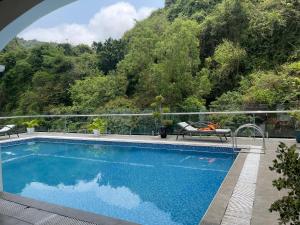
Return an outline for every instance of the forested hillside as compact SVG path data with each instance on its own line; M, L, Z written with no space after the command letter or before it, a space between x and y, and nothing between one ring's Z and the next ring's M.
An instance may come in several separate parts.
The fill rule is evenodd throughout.
M74 46L67 44L43 43L35 41L28 42L20 39L14 39L0 54L0 64L6 65L6 71L0 75L0 115L46 114L120 112L136 112L148 109L156 96L161 95L165 98L165 104L173 111L228 110L257 108L274 109L282 104L286 108L295 108L300 100L300 2L296 0L166 0L165 8L154 12L148 19L137 23L133 29L127 32L121 40L110 39L103 43L95 43L91 46L82 45Z

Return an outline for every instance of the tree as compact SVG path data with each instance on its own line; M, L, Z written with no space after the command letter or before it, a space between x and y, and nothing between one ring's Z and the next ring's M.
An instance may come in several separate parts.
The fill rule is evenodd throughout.
M123 78L111 76L95 75L95 76L88 77L85 79L76 81L74 85L70 89L71 98L76 111L83 112L92 112L96 109L102 106L102 107L108 102L114 99L118 96L125 96L125 87L121 85L122 81L118 80Z
M166 1L165 5L168 10L168 16L169 20L173 21L177 18L179 17L190 18L194 19L199 22L202 22L205 18L214 8L217 4L221 2L221 0L176 0L168 0L170 1Z
M205 103L203 99L198 99L198 98L194 96L189 96L191 97L186 98L183 102L180 107L181 108L183 112L195 112L204 111L206 110Z
M165 0L165 7L167 8L171 6L176 3L176 0Z
M56 45L48 43L38 46L35 47L30 50L30 53L27 59L27 61L31 66L34 72L36 72L42 68L44 67L44 62L45 64L45 66L49 68L49 65L51 69L50 60L57 57L55 56L61 56L64 54L64 50L62 48L58 48Z
M50 43L35 41L27 41L17 38L10 42L0 54L0 63L6 66L5 72L0 74L0 114L5 115L12 114L92 112L97 111L108 103L118 99L131 101L141 110L149 107L155 96L163 95L168 105L174 110L195 111L202 105L220 110L245 109L262 103L272 110L279 104L284 104L287 109L294 108L300 100L299 70L300 48L300 5L299 1L289 0L165 0L165 8L157 10L148 18L142 21L137 21L133 29L127 31L120 40L109 39L104 42L95 42L92 46Z
M234 92L229 92L225 93L219 97L214 101L211 103L210 108L211 109L215 111L238 111L242 110L243 102L241 93L236 91L232 91Z
M86 54L84 53L90 54L94 53L92 48L89 46L84 44L80 44L78 45L73 48L73 52L76 56L80 56L82 54Z
M100 72L98 66L99 63L98 58L96 54L85 53L77 57L72 58L73 64L73 66L72 70L69 71L69 76L72 81L79 80L83 79L89 76L91 76L95 74L99 74Z
M114 99L105 104L105 106L97 109L97 112L102 113L114 113L118 114L131 113L137 113L140 111L139 110L136 106L133 101L127 98L123 97L118 97ZM119 116L121 117L109 117L107 118L109 130L113 133L122 134L129 134L134 131L134 130L138 125L139 119L136 117L123 117Z
M223 94L214 101L212 102L211 103L209 107L211 111L219 112L228 111L240 111L244 110L244 107L243 96L240 92L236 91L230 91L228 92ZM245 124L249 122L250 116L246 115L229 115L223 114L225 115L213 115L209 116L208 120L213 121L219 124L223 127L229 127L233 130L236 130L241 124Z
M273 186L277 188L278 191L284 190L287 191L288 195L275 202L271 205L270 210L271 212L275 211L280 213L280 224L284 224L299 225L300 223L300 175L300 156L296 149L295 145L289 148L283 143L281 143L278 148L277 153L277 158L273 162L273 166L269 167L271 171L276 171L280 176L279 178L273 181Z
M103 72L106 76L109 72L116 69L117 65L120 61L124 59L126 46L126 42L122 39L118 40L113 40L112 38L108 38L103 44L101 42L97 43L93 42L93 48L95 48L96 52L97 53L99 62L98 61L99 70Z
M169 24L164 14L160 12L155 13L147 20L139 22L136 24L135 28L126 33L124 37L125 41L128 42L128 48L127 53L124 59L118 65L117 72L127 78L128 84L126 92L127 96L131 97L136 93L137 85L139 84L141 76L145 71L149 70L149 67L157 62L157 58L155 52L156 45Z
M139 92L141 97L143 93L147 93L147 96L153 98L158 95L163 95L166 99L166 104L175 105L194 93L193 77L196 77L200 62L198 54L199 50L198 34L199 28L197 23L190 20L176 19L168 28L163 35L161 41L157 43L155 51L157 60L156 63L152 64L150 68L142 74L142 78L139 85Z
M239 46L239 45L225 39L220 45L218 45L212 58L209 66L214 70L211 74L211 79L214 86L213 90L214 96L219 96L224 93L237 87L241 78L241 74L244 72L246 57L247 56L246 51Z
M0 103L3 108L4 106L5 111L12 112L17 106L17 102L20 95L21 94L29 88L30 84L33 74L33 72L30 64L29 64L24 60L18 60L13 68L9 69L4 75L1 80L1 85L2 83L0 90L1 94Z
M201 47L200 57L202 62L207 58L213 55L215 48L225 39L234 43L238 43L244 36L248 26L250 20L250 16L252 12L255 8L251 1L241 0L224 0L219 4L214 9L211 14L207 15L201 25L200 39Z
M15 112L16 115L32 115L37 114L42 111L43 106L41 100L40 102L39 97L36 92L32 91L26 91L20 95L20 98L18 102L18 107L16 111Z
M300 99L300 78L290 76L286 73L282 72L277 73L272 71L266 72L261 71L252 74L247 78L242 81L241 85L241 89L244 93L243 100L245 104L253 104L251 105L260 104L265 104L274 109L276 105L283 104L290 104L291 106Z
M286 1L274 0L272 1L262 1L256 6L257 10L252 11L249 23L249 27L245 36L242 41L244 46L246 46L252 62L251 64L253 68L260 69L272 69L277 64L284 64L292 54L299 51L300 42L299 38L300 34L300 25L298 21L300 21L300 5L299 1L289 0Z

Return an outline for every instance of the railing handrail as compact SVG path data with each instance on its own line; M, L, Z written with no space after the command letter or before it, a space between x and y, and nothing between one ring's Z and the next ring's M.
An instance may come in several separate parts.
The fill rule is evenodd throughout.
M266 146L265 140L265 136L264 132L261 127L260 127L255 124L243 124L245 125L241 125L234 133L233 138L233 150L237 149L238 145L237 144L237 139L239 131L240 131L245 128L252 128L258 132L259 132L262 137L263 141L262 148L263 153L265 154Z
M37 118L56 118L83 117L122 117L143 116L153 116L153 113L124 113L120 114L114 113L106 113L104 114L73 114L51 115L36 115L14 116L10 116L0 117L0 120L8 119ZM211 112L189 112L161 113L164 115L234 115L245 114L249 115L258 114L283 114L296 113L300 113L300 110L283 110L277 111L273 110L275 111L233 111Z

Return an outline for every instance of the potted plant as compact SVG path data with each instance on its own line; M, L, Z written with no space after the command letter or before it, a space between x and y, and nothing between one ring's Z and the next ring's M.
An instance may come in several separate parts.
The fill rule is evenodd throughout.
M292 117L295 121L295 129L296 127L295 134L297 143L300 143L300 113L298 112L293 113L291 115Z
M107 121L99 118L96 119L95 118L91 124L89 124L88 129L89 131L93 131L94 135L96 136L100 136L100 134L104 134L107 128Z
M173 120L165 119L163 120L161 120L160 134L166 133L165 134L165 139L166 137L168 136L166 135L171 133L171 129L173 124Z
M161 95L156 97L154 102L151 105L152 108L154 108L153 116L155 119L155 121L160 123L159 133L162 139L163 138L167 138L167 135L170 127L172 126L173 122L174 121L170 120L163 119L163 114L165 113L169 113L170 111L171 110L167 107L164 107L162 106L165 100L163 96L162 97Z
M27 128L27 133L30 134L34 133L35 131L35 127L39 126L39 121L35 119L34 120L28 121L23 123L23 126L24 124Z

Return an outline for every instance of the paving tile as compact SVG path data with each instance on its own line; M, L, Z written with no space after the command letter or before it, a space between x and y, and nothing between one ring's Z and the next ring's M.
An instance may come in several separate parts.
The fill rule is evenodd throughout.
M49 218L55 214L50 213L40 210L32 208L27 208L18 215L17 214L16 218L33 224L38 224L38 223L43 221Z
M222 225L250 225L250 220L248 219L239 218L234 216L225 215L222 221Z
M82 221L77 220L72 218L64 217L65 216L54 215L42 222L37 224L38 225L95 225L95 224L90 223Z
M27 208L27 206L22 205L18 204L8 201L1 199L0 200L0 214L3 215L9 216L13 217L18 215L19 214Z
M9 216L3 215L0 214L0 224L3 225L30 225L32 224L19 220Z

